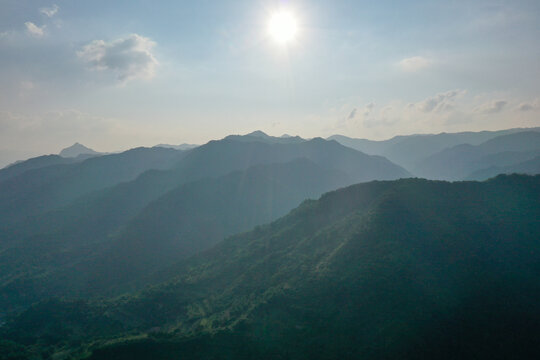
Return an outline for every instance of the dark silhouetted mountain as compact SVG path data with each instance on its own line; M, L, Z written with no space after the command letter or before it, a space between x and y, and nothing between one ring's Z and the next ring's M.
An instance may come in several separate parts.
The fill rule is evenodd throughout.
M75 158L65 158L58 155L44 155L15 163L4 168L0 170L0 182L13 177L20 175L25 172L29 170L37 169L53 165L65 164L69 164L82 161L91 156L92 155L86 155L79 156Z
M540 154L540 132L528 131L505 135L494 138L476 146L465 144L446 149L427 158L419 163L414 169L414 174L419 176L433 179L454 180L460 180L466 178L469 174L482 169L509 166L532 159Z
M98 155L102 154L98 152L83 145L79 143L75 143L75 144L60 151L59 155L63 157L70 158L77 157L80 155Z
M364 139L355 139L340 135L331 136L329 139L333 139L347 146L369 154L384 156L393 162L409 170L415 169L418 162L430 156L447 148L462 144L477 145L499 136L506 135L518 132L531 131L540 131L540 128L522 129L521 128L496 131L466 132L456 133L447 133L423 135L397 136L391 139L382 141L376 141Z
M316 138L308 141L303 141L282 144L278 143L268 143L265 138L249 136L242 137L228 137L220 141L212 141L205 145L193 150L181 163L178 170L187 174L193 179L224 174L237 169L244 169L255 164L285 162L304 157L325 168L338 170L356 177L358 181L367 181L375 179L393 179L410 176L408 172L384 158L376 156L370 156L341 145L334 141L326 141L320 138Z
M0 255L1 261L5 266L0 272L8 284L0 291L11 304L30 302L52 291L48 281L52 279L58 295L65 291L79 292L120 291L122 284L130 281L144 270L155 270L171 261L204 249L227 235L273 219L284 214L304 199L343 185L376 179L393 179L408 176L406 171L381 157L366 155L335 142L316 139L295 144L273 144L225 139L212 142L192 150L171 170L146 172L136 179L86 196L59 210L32 218L6 233L17 242ZM290 162L301 158L307 159L299 163L280 166L271 164ZM133 252L121 262L115 261L127 253L128 249ZM29 262L37 263L32 272L27 271ZM117 277L103 274L103 269L111 270ZM59 276L45 278L43 272ZM269 165L248 170L251 166ZM224 176L238 170L243 172ZM67 279L79 275L75 281ZM24 299L19 299L19 294L24 294ZM97 258L99 265L92 262Z
M151 169L165 169L170 168L179 162L185 153L173 149L153 148L137 148L118 154L114 154L90 158L81 162L70 164L60 164L32 169L21 174L0 182L0 228L4 228L9 225L35 215L38 215L65 205L85 194L123 182L132 180L145 171Z
M483 180L491 178L496 176L500 174L526 174L533 175L540 174L540 155L530 160L517 164L506 166L494 166L489 168L476 171L471 174L466 178L469 180Z
M307 201L288 215L272 223L226 239L211 249L172 267L164 274L169 280L139 293L105 301L45 301L8 320L2 330L3 347L14 351L23 343L27 359L41 354L77 357L90 353L89 359L383 359L473 359L538 358L540 351L537 335L540 331L540 242L540 176L498 176L487 182L460 182L452 183L414 179L359 184L326 194L316 201Z
M282 144L297 143L307 141L298 136L286 136L276 137L270 136L263 132L258 130L251 133L244 135L229 135L224 139L239 141L246 141L250 142L254 141L263 142L271 144Z
M90 256L84 256L80 262L60 270L45 277L40 273L32 288L50 295L51 289L55 289L57 295L85 296L116 293L131 288L130 284L144 283L147 274L164 269L168 265L208 248L227 236L250 229L254 226L266 223L284 215L307 198L316 198L326 191L353 183L347 175L333 170L326 170L305 159L299 159L288 163L280 164L258 165L214 179L205 179L185 184L165 194L159 199L151 203L133 219L110 245ZM25 268L19 263L12 263L10 267ZM73 264L75 256L71 256L68 263ZM49 253L46 257L57 259ZM3 263L8 263L4 256ZM32 255L33 260L38 255Z
M262 142L234 141L229 138L218 141L212 141L207 144L191 150L175 168L167 171L151 171L143 174L133 181L115 186L82 201L69 210L71 214L85 214L77 219L102 224L99 228L100 232L113 232L154 200L180 185L205 178L222 176L237 170L244 170L255 165L287 162L300 158L305 158L322 167L344 173L354 182L367 181L375 179L394 179L409 176L406 171L383 158L366 155L337 143L318 139L292 144L269 144Z

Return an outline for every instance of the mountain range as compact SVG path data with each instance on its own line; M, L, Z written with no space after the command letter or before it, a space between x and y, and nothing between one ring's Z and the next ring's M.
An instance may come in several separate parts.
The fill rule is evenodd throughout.
M467 145L476 146L500 136L510 135L515 133L528 132L539 132L540 128L531 128L525 129L517 128L507 130L434 134L418 135L397 136L387 140L379 141L352 138L341 135L330 136L328 139L333 139L344 145L363 152L367 154L384 156L393 162L405 168L415 175L419 177L436 175L432 178L445 178L436 172L418 173L414 171L423 171L424 163L430 157L460 145ZM464 175L460 173L458 174L452 174L451 178L456 179ZM440 164L441 168L446 166L446 172L452 169L444 164ZM485 167L493 166L488 164ZM478 166L483 166L479 162ZM446 160L442 157L441 161Z
M414 174L425 178L451 180L461 180L467 178L475 172L494 167L501 167L510 166L534 159L536 157L540 156L540 132L528 131L499 136L477 145L463 144L455 146L434 154L419 162L413 170Z
M540 331L538 248L540 208L540 177L504 173L540 174L540 129L511 129L506 131L398 137L381 143L335 136L341 142L392 156L396 163L381 155L368 154L330 139L290 136L272 137L258 130L246 135L232 135L184 150L164 146L137 148L115 154L85 153L83 145L72 147L74 157L47 155L23 161L0 170L0 359L162 359L285 358L296 359L365 358L491 358L526 357L525 351L536 351L534 334ZM443 180L490 180L449 182L419 179L414 176Z
M276 219L284 215L306 198L319 196L326 191L358 182L380 179L395 179L409 176L408 172L382 157L366 155L332 141L320 139L302 140L265 137L261 142L257 136L248 135L245 139L227 138L209 143L186 152L160 148L136 149L129 152L92 158L70 166L36 169L0 183L0 193L7 197L0 204L6 215L1 224L3 241L0 254L0 304L7 309L22 307L49 296L93 296L119 293L146 284L145 275L161 270L169 264L212 246L224 237ZM134 156L138 169L129 161ZM122 168L138 172L125 173ZM143 167L154 169L142 173Z
M256 358L321 359L376 359L535 358L540 352L536 336L540 330L539 286L539 258L540 176L501 176L486 182L445 182L410 179L359 184L325 194L318 200L308 200L284 217L274 222L228 238L207 251L173 265L161 273L162 282L132 295L98 301L46 300L7 320L2 332L5 350L29 357L39 353L93 359L252 359Z

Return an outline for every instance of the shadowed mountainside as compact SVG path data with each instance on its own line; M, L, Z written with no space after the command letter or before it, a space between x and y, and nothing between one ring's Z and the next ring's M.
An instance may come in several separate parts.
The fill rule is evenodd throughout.
M401 136L397 136L388 140L378 141L351 138L341 135L335 135L328 138L333 139L344 145L372 155L380 155L385 157L397 164L411 171L420 161L436 153L448 148L462 144L477 145L499 136L511 134L518 132L531 131L540 131L540 128L535 128L525 129L518 128L514 129L495 131L467 132Z
M492 167L499 167L510 166L530 160L540 155L540 132L530 131L526 131L497 137L475 146L466 144L462 144L442 151L426 158L418 163L418 164L413 170L415 174L419 176L433 179L454 180L460 180L466 178L473 172Z
M164 169L169 168L176 164L184 157L185 153L173 149L155 148L138 148L121 153L90 158L84 161L68 164L64 163L30 169L0 182L0 228L4 228L26 218L53 210L65 205L88 193L134 179L142 173L150 169Z
M2 329L6 347L15 348L22 343L29 354L67 351L73 355L92 353L90 359L166 359L177 357L189 359L258 358L323 359L343 358L347 359L500 358L534 358L540 354L536 336L540 330L539 280L540 228L540 176L498 176L484 183L471 182L449 183L414 179L360 184L326 194L316 201L307 201L288 215L271 224L229 238L207 251L173 267L162 275L170 280L134 295L102 302L47 301L8 321Z
M540 174L540 156L530 160L520 163L514 165L504 166L495 166L485 169L479 170L470 174L467 178L467 180L483 180L491 178L496 176L500 174L510 174L514 173L519 174L527 174L531 175Z
M226 236L272 220L283 215L307 197L315 197L326 191L357 182L378 179L392 179L409 176L406 171L381 157L366 155L332 141L317 139L288 144L244 141L226 140L214 141L190 151L170 170L146 172L134 180L83 196L64 207L28 218L4 231L3 251L0 255L0 293L3 306L11 309L30 304L35 301L51 295L97 295L131 289L130 285L148 273L159 270L174 261L205 249Z

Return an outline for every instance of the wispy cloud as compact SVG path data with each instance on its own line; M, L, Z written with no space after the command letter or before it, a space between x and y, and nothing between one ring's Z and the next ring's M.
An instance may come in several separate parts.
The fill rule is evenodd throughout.
M493 114L502 112L508 103L506 100L495 100L482 104L476 108L475 107L475 111L484 114Z
M430 97L421 102L413 105L421 111L426 113L435 112L440 112L454 108L454 103L456 99L464 95L467 92L464 90L453 90L444 93L440 93L434 96L435 97Z
M120 81L124 82L132 79L143 78L149 79L154 76L155 69L158 63L153 54L154 42L148 38L136 34L132 34L127 37L108 42L101 40L95 40L83 47L81 51L77 52L78 57L90 65L92 69L101 71L106 70L110 70L116 73Z
M540 99L536 99L535 101L531 102L524 102L520 103L517 109L522 112L524 112L540 110Z
M25 26L28 34L34 37L39 38L43 37L45 34L45 26L40 27L35 24L32 22L25 22Z
M42 14L50 18L57 14L57 13L59 9L58 5L54 4L50 7L44 7L39 10Z
M419 56L415 56L407 58L401 60L398 64L401 69L406 72L417 72L421 70L425 69L431 66L433 62L432 60L425 57Z

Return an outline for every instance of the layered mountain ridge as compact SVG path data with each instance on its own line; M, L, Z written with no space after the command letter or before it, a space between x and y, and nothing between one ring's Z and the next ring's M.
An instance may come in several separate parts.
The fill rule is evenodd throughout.
M210 247L224 237L276 219L285 214L306 198L319 196L326 191L358 182L379 179L394 179L410 176L406 171L381 157L369 156L331 141L321 139L305 140L274 138L249 135L238 142L237 137L214 141L186 152L160 148L136 149L126 153L97 157L69 166L36 169L0 183L0 196L7 196L1 207L8 216L2 219L2 244L0 276L0 301L4 308L17 309L49 296L94 296L118 293L136 288L145 283L144 277L174 262ZM152 169L138 174L134 179L117 180L113 184L110 172L123 169L116 163L130 154L153 157L148 164ZM94 182L88 174L98 176ZM101 179L108 179L108 184L100 183ZM138 159L139 166L145 163Z
M540 354L536 338L540 325L538 274L540 195L540 176L501 176L486 182L464 182L452 183L410 179L359 184L326 194L316 201L307 201L288 215L272 223L229 238L206 252L179 263L161 274L164 282L139 293L99 303L45 301L9 321L2 335L14 345L22 341L30 345L26 350L70 351L72 355L93 359L244 358L269 358L314 359L347 358L388 359L523 357ZM61 326L60 330L51 326L52 315ZM49 337L59 331L64 335L62 339ZM39 338L51 339L45 349ZM68 345L82 340L80 347Z

